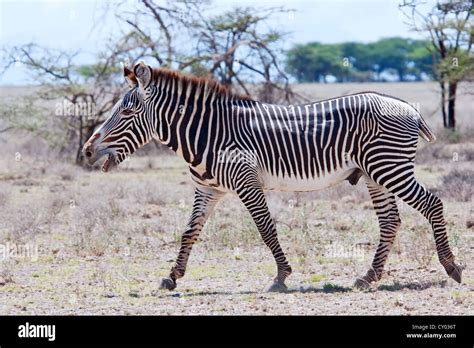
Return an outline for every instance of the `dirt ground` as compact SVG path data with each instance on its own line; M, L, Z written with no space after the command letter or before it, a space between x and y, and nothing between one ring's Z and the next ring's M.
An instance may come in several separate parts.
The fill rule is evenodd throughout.
M417 163L417 177L443 199L450 243L459 261L466 264L461 285L449 278L437 260L431 227L418 213L399 201L402 226L386 266L383 279L366 292L353 289L354 279L365 274L371 262L378 240L378 224L363 180L355 187L346 182L324 191L309 193L272 193L268 195L270 208L277 223L280 239L294 272L287 280L288 293L269 293L265 291L277 271L270 252L264 246L250 217L236 197L228 196L218 205L193 250L185 277L179 280L177 290L159 290L160 279L167 275L177 254L180 238L192 206L193 190L185 163L175 155L135 156L110 173L83 169L48 155L41 142L6 133L0 137L1 154L0 161L0 314L95 314L201 314L230 315L234 314L347 315L399 314L403 315L474 314L474 206L472 202L474 175L474 144L471 137L464 137L453 143L442 138L438 143L427 145L421 140Z

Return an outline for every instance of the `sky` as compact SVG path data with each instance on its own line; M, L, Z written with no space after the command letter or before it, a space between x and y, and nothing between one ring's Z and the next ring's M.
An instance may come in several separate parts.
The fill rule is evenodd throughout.
M296 44L317 41L325 43L333 43L349 41L372 42L384 37L397 36L415 38L422 38L416 33L412 32L397 7L401 0L239 0L215 0L213 6L216 13L231 9L237 6L256 6L263 7L282 6L296 11L291 14L281 15L270 21L269 25L290 33L285 43L285 48L289 48ZM77 58L81 64L94 62L95 53L99 51L110 36L119 33L118 21L111 14L104 17L104 10L111 2L96 0L0 0L0 47L26 44L31 42L48 47L80 52ZM19 65L12 68L0 77L0 85L24 85L32 82L23 68Z

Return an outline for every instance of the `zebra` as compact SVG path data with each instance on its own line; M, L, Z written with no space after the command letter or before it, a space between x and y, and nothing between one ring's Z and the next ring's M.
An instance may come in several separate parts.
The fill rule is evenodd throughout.
M457 264L449 245L441 200L418 182L414 175L414 163L419 136L432 143L436 138L417 110L402 100L374 92L363 92L301 105L275 105L257 101L248 96L240 95L210 79L201 78L164 68L153 68L140 61L131 69L124 65L123 74L130 88L114 107L109 117L94 133L84 145L83 153L89 164L93 164L101 158L107 156L101 168L105 172L118 165L139 148L155 139L173 150L187 162L195 188L192 212L181 239L178 255L168 277L161 280L160 288L171 290L176 288L178 279L184 276L191 250L208 218L216 205L226 193L236 194L250 214L264 242L273 255L277 266L277 274L268 291L286 291L285 279L292 273L292 269L280 245L275 224L266 202L265 191L311 191L326 188L347 180L354 185L364 177L379 224L380 238L371 266L365 275L356 279L354 287L365 288L381 279L385 263L401 223L396 200L396 196L421 213L431 223L439 260L449 276L460 283L463 266Z

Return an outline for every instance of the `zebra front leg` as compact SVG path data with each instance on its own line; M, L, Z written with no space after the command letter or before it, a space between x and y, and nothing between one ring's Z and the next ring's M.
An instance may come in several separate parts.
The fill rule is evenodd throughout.
M196 188L195 193L192 213L186 228L181 238L181 246L175 264L172 268L168 278L162 279L160 288L165 289L172 290L176 288L176 280L184 276L190 253L193 245L198 238L201 231L205 223L216 204L223 195L223 193L214 189L205 187L206 188Z
M401 223L397 206L395 196L383 187L379 185L367 178L367 185L379 223L380 229L380 239L371 267L368 271L365 276L357 279L354 285L359 289L367 288L371 282L375 282L381 279L384 267L399 228Z
M286 258L278 240L275 224L268 209L264 193L262 189L258 187L246 187L236 191L239 197L250 213L264 242L270 249L275 259L277 266L277 275L273 283L268 289L268 291L286 291L287 287L284 283L286 278L291 274L292 270Z

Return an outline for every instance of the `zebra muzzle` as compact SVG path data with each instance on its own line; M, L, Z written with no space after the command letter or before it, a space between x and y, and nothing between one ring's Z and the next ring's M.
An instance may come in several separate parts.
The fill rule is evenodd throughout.
M101 169L103 172L107 172L114 166L118 164L115 157L114 153L108 149L104 149L97 151L89 141L84 147L83 153L89 165L93 165L101 158L107 155L106 159L103 163Z

